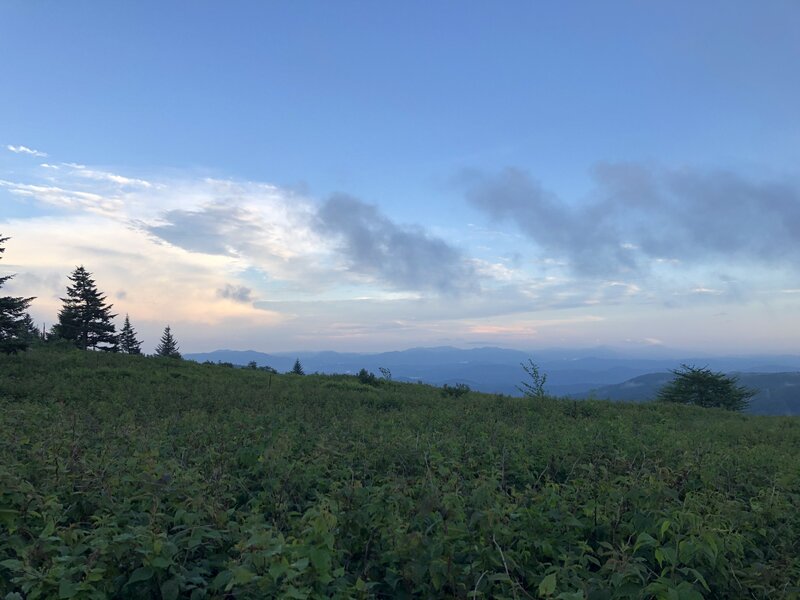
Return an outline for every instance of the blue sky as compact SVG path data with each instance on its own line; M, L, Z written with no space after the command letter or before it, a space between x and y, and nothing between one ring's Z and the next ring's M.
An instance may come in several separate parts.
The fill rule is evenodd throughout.
M121 313L127 312L150 348L168 320L185 351L217 348L379 350L421 345L588 346L599 344L636 348L651 345L729 352L794 350L800 337L800 174L796 160L800 139L800 6L795 2L422 3L309 2L39 3L8 1L0 6L0 233L12 237L0 268L19 274L7 288L37 298L31 311L38 321L53 322L70 269L84 263Z

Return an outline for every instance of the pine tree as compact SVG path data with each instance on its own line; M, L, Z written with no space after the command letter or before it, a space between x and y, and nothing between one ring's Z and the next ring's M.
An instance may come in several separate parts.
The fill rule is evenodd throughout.
M117 315L110 312L113 305L107 304L105 295L99 292L90 273L81 265L68 278L74 284L67 287L67 298L61 298L63 306L58 316L59 322L51 330L52 335L71 341L80 349L100 349L106 351L117 351L117 338L112 320Z
M124 324L119 336L119 351L123 353L132 354L141 354L141 341L137 340L136 336L136 332L130 324L129 315L126 313Z
M19 335L30 344L40 343L44 341L43 333L34 322L32 317L26 312L19 324Z
M13 353L26 349L29 342L25 336L20 335L23 330L23 324L27 309L33 298L2 296L0 300L0 352ZM13 278L13 274L8 276L0 276L0 289L6 281ZM5 250L2 244L10 238L0 236L0 256Z
M683 364L680 369L671 371L675 376L672 382L665 385L658 393L657 400L664 402L670 402L695 405L703 407L717 407L733 411L741 411L746 410L752 397L756 394L756 390L749 389L739 385L736 376L728 376L720 372L712 372L708 367L700 368Z
M170 327L168 324L163 333L159 344L155 350L155 354L158 356L181 359L182 359L177 342L173 336L172 336Z
M292 369L289 373L300 375L305 375L304 371L301 364L299 360L299 358L297 358Z

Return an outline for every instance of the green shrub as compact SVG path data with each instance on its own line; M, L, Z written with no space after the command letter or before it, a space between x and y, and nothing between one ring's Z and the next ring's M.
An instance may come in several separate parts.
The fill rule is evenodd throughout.
M471 388L466 384L462 383L458 383L453 386L446 384L442 385L442 396L448 396L458 398L470 392Z

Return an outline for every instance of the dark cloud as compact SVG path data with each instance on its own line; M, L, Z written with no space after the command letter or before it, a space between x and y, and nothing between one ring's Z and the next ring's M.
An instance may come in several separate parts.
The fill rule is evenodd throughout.
M318 211L316 229L324 235L331 236L340 241L339 249L345 257L352 272L375 277L399 289L420 290L431 290L446 294L456 294L477 289L476 275L472 267L457 249L441 239L432 235L419 226L401 226L394 223L381 213L376 207L349 196L337 195L326 201Z
M596 186L591 202L573 206L546 190L523 170L509 169L495 176L468 175L462 179L469 202L495 219L510 221L552 257L567 259L574 270L582 275L609 276L644 273L655 259L679 260L694 264L720 260L772 264L797 263L800 253L800 188L786 183L753 181L728 171L705 171L697 169L659 170L633 164L599 164L594 171Z
M249 303L253 301L252 289L245 286L226 284L224 287L217 290L217 296L221 298L228 299L242 303Z
M220 202L205 206L197 211L181 210L171 210L161 215L166 224L146 227L147 231L172 244L190 251L224 255L236 255L236 248L248 243L263 233L260 226L256 223L248 212L242 208L226 203Z

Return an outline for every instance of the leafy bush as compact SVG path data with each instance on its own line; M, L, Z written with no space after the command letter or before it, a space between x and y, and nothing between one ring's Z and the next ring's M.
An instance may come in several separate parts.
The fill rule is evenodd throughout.
M472 390L467 384L458 383L453 386L446 384L442 385L442 396L448 396L457 398L466 394Z
M359 382L369 385L377 385L378 381L374 373L368 371L364 368L362 368L357 375Z
M737 385L737 379L719 372L713 372L707 368L699 368L692 366L682 365L681 369L671 371L675 376L674 380L663 387L659 392L657 397L658 401L694 405L704 407L717 407L735 411L741 411L747 408L750 398L754 397L756 391Z
M425 385L363 385L353 375L299 377L203 366L192 362L44 347L14 356L0 355L0 598L205 598L209 600L271 598L483 598L618 599L681 598L795 598L800 596L800 421L795 418L759 418L668 403L633 405L595 401L566 403L545 397L540 402L471 392L457 401L442 401L442 388Z

